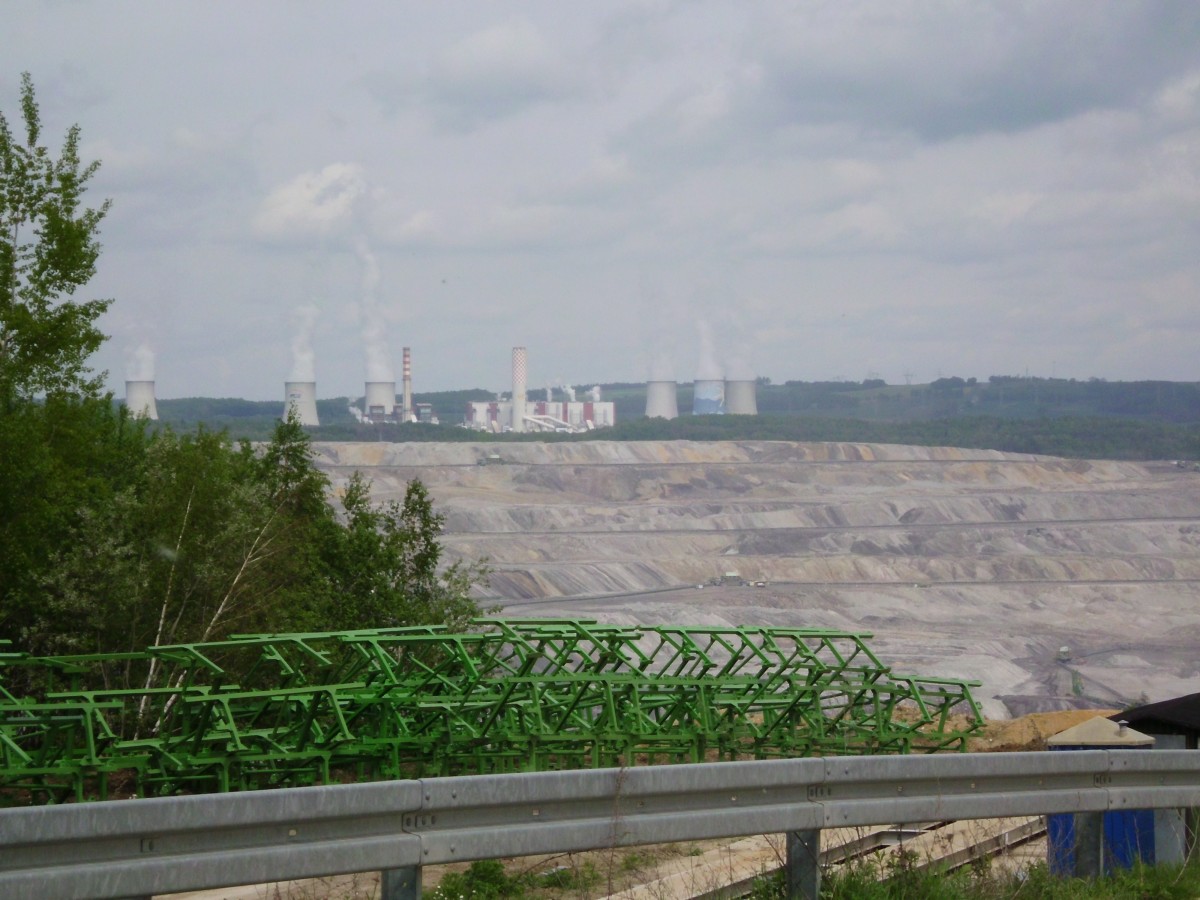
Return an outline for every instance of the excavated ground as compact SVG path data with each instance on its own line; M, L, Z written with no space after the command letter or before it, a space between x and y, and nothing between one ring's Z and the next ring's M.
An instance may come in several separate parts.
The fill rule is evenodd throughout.
M497 444L316 443L317 462L340 488L356 468L370 478L377 499L400 499L409 478L420 477L446 519L445 544L449 558L487 558L493 570L489 593L508 615L589 617L608 622L821 627L872 633L872 649L897 672L977 679L984 712L994 718L1065 708L1121 705L1200 691L1200 475L1169 464L1071 460L974 450L828 443L679 441ZM730 570L765 587L699 585ZM498 451L503 462L478 463Z

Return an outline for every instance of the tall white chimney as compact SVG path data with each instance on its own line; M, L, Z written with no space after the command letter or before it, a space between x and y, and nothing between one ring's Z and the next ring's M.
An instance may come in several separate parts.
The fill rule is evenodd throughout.
M304 426L319 426L316 402L316 387L315 382L305 382L294 381L285 383L285 403L284 416L293 410L300 424Z
M153 420L158 420L155 398L155 382L151 380L131 380L126 382L126 394L125 405L133 417Z
M757 415L756 390L756 380L727 380L725 384L725 410L727 414L746 415Z
M396 396L395 381L367 381L365 387L364 412L367 418L377 421L394 414Z
M651 381L647 383L646 408L645 415L649 418L673 419L678 417L677 385L675 381Z
M402 412L401 421L410 422L414 420L413 396L412 391L411 352L410 347L403 347L402 376Z
M512 431L522 433L525 429L526 399L527 367L527 352L525 347L514 347L512 351Z

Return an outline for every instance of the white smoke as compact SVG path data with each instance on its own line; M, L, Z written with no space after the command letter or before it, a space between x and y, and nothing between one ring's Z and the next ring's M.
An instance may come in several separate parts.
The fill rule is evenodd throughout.
M696 323L699 341L699 353L695 378L699 380L722 380L724 376L721 367L717 361L711 326L706 320L700 319Z
M376 382L395 382L394 370L387 342L384 318L378 294L380 275L378 263L365 238L360 236L355 239L355 249L364 267L362 287L361 316L366 363L366 380Z
M318 311L315 305L307 304L293 310L293 317L296 327L292 340L292 368L288 380L294 382L312 382L316 381L315 370L315 361L311 338Z
M336 236L344 233L355 217L356 206L366 190L361 167L355 164L333 163L318 171L304 173L271 192L262 203L254 221L254 229L263 237L286 240Z
M673 361L668 351L659 349L654 351L649 372L649 381L676 381Z
M146 343L142 343L135 350L127 351L126 372L126 381L153 381L155 377L155 354Z
M736 353L727 357L726 370L726 378L730 381L754 381L756 377L755 370L748 361L747 356L742 353Z

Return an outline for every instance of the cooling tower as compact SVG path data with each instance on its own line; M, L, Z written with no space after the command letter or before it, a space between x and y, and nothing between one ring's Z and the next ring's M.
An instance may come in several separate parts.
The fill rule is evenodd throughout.
M725 410L726 414L749 415L757 415L756 390L756 380L730 380L725 382Z
M395 382L391 381L370 381L365 383L365 413L369 418L376 419L393 415L396 397Z
M125 406L135 418L158 419L156 407L154 386L155 382L151 380L139 380L135 381L126 381L126 393Z
M285 416L293 410L301 425L306 426L319 426L316 402L316 391L315 382L285 382Z
M694 383L693 415L702 415L721 414L725 413L725 398L724 394L725 384L724 380L697 379Z
M527 353L525 347L514 347L512 351L512 419L511 426L513 432L523 432L525 428L524 418L525 414L527 370Z
M402 377L402 421L409 422L414 421L414 412L412 390L411 363L411 351L409 347L403 347Z
M645 416L651 418L675 419L678 415L677 384L673 381L649 381L647 385Z

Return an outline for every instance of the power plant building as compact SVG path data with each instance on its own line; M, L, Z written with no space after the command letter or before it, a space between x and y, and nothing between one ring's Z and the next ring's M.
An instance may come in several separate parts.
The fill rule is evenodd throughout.
M724 396L725 406L725 413L733 415L757 415L756 389L757 385L755 380L728 380L725 384Z
M158 419L155 397L155 382L151 380L135 380L126 382L126 394L125 405L133 417L154 420Z
M721 379L698 379L694 382L693 415L705 415L722 414L726 413L725 400L725 382Z
M290 413L294 413L302 426L319 426L316 402L316 382L286 382L285 387L285 417Z
M396 386L394 381L370 381L365 383L364 416L371 421L381 421L393 418L396 414Z
M646 403L646 417L653 418L673 419L678 417L677 383L673 381L664 381L660 380L647 382Z
M549 401L524 402L524 413L521 417L524 431L561 432L580 432L603 427L612 427L615 423L615 405L610 401ZM514 405L511 400L469 401L465 410L464 427L497 433L511 429L514 421Z

